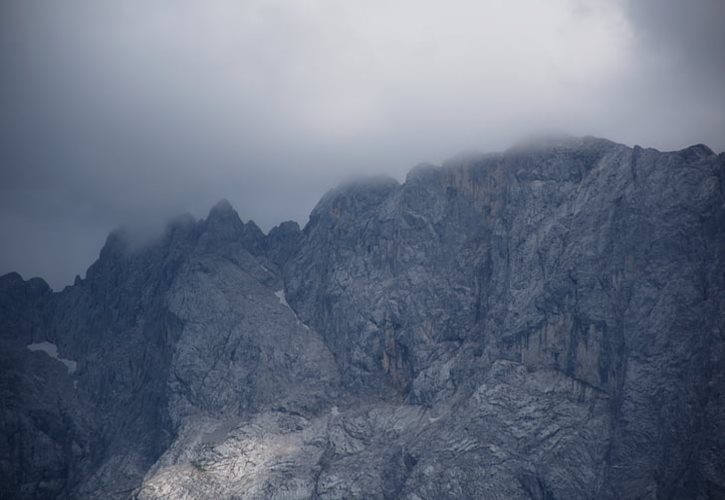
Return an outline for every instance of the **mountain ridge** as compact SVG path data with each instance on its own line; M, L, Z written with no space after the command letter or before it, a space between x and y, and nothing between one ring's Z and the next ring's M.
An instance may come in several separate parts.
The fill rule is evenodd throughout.
M571 148L576 146L577 142L588 141L602 142L624 147L636 151L640 150L666 154L677 154L686 155L692 152L696 157L723 156L725 152L715 153L707 144L697 143L678 150L662 150L655 148L637 145L631 146L595 136L577 136L565 134L561 136L525 139L500 152L490 152L486 153L478 151L463 152L455 155L437 165L433 163L422 162L409 169L403 182L405 183L408 177L420 169L430 169L434 171L455 165L459 165L467 160L479 160L483 158L501 157L508 153L517 152L530 152L538 148L549 149L559 147ZM362 176L342 182L322 195L320 202L327 195L354 185L364 185L371 181L391 181L400 184L398 180L391 176ZM209 217L197 219L187 212L170 218L165 222L163 232L150 239L152 243L171 227L179 224L194 223L204 220ZM210 209L210 213L220 205L226 209L235 210L227 198L220 198ZM263 235L267 236L272 231L283 225L292 223L300 226L299 221L289 219L280 222L274 226L266 233L260 228ZM129 226L120 226L109 232L109 237L115 234L128 232ZM0 275L1 279L7 275L20 274L14 270ZM41 276L32 276L27 280L34 279L46 280ZM252 224L259 227L253 219L249 219L246 224ZM308 221L302 229L310 222ZM244 222L240 216L240 221Z
M85 278L57 293L36 279L23 282L16 273L0 277L0 339L4 360L0 387L4 399L0 476L8 497L229 497L332 498L336 497L425 498L504 496L511 498L715 497L725 491L725 430L717 417L725 409L724 260L725 236L725 156L699 144L670 154L593 138L571 138L527 149L517 146L503 153L461 156L439 166L414 168L402 184L394 179L347 183L323 195L304 228L289 220L265 233L251 221L244 223L227 201L218 202L205 219L177 218L153 243L131 248L120 230L112 233ZM71 377L55 359L24 347L40 340L54 343L62 357L79 363Z

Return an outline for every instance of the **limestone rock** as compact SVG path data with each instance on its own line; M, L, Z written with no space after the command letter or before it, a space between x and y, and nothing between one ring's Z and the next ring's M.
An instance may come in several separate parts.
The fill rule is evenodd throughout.
M219 202L204 220L180 216L154 241L137 242L126 230L114 231L84 279L54 294L41 279L25 281L16 273L0 277L0 498L535 498L722 498L725 494L725 190L725 157L700 144L675 153L628 147L601 139L567 137L522 143L501 154L462 154L441 166L419 165L401 183L384 177L343 185L324 195L304 228L287 221L265 234L251 221L244 223L227 201ZM29 350L43 342L57 351ZM77 363L71 371L61 360Z

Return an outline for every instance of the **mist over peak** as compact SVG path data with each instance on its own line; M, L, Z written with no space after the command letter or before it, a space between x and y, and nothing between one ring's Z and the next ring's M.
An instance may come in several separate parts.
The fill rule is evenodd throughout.
M105 235L119 225L138 227L142 233L158 232L170 217L187 212L200 219L217 199L225 198L266 232L282 219L302 223L328 188L356 175L388 175L402 181L410 167L424 161L441 164L455 151L502 151L534 131L566 130L579 137L586 134L673 151L702 141L718 151L725 149L725 79L719 42L724 10L716 0L694 0L683 7L679 2L562 0L543 3L530 0L457 2L453 6L405 0L374 4L236 2L223 0L211 6L186 2L96 2L85 0L27 2L11 0L0 6L0 108L0 232L10 235L0 250L0 270L45 276L56 288L71 281L97 254Z
M0 384L10 404L0 406L0 421L8 423L8 439L0 441L0 487L17 497L104 498L349 498L641 498L654 491L673 498L718 498L725 487L723 472L725 339L718 333L724 317L725 158L700 145L666 153L590 137L568 137L493 154L466 155L442 164L413 167L403 183L387 176L340 183L321 197L303 228L286 221L265 233L252 220L243 221L229 200L217 201L204 218L178 217L155 241L134 247L125 230L114 231L84 279L53 294L42 279L23 280L17 272L0 277Z

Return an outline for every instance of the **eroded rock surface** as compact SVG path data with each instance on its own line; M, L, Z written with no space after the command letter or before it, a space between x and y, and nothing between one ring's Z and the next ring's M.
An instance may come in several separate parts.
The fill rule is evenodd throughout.
M16 273L0 277L0 428L0 497L15 498L532 498L720 498L725 496L725 181L725 158L700 145L669 154L587 137L523 145L501 154L459 157L441 166L420 165L402 182L378 178L340 186L322 198L304 229L289 221L265 234L252 222L244 223L227 202L220 202L203 221L181 216L155 241L137 245L122 231L113 232L86 278L55 294L38 278L25 282ZM46 342L57 348L57 358L26 347ZM73 372L60 359L76 362Z

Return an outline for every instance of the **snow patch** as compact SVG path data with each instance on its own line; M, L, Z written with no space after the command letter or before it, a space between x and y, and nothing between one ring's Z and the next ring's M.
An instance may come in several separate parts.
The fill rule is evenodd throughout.
M77 363L76 361L59 357L57 346L53 343L46 341L42 342L32 343L25 346L31 351L42 351L52 358L64 364L68 370L68 374L71 374L75 372L77 368Z
M289 308L290 307L286 300L285 294L283 289L276 291L275 294L279 300L281 304Z
M279 299L280 303L290 309L294 313L295 317L300 325L304 328L309 331L310 330L309 326L304 323L299 317L295 311L291 307L286 300L286 297L283 289L282 289L275 292L275 296Z

